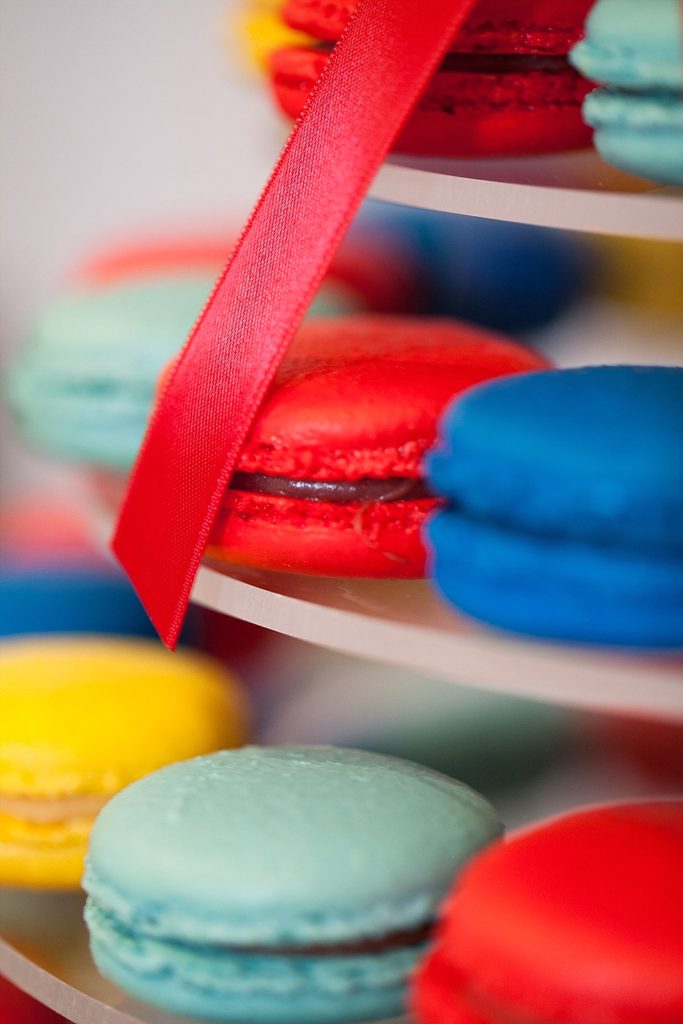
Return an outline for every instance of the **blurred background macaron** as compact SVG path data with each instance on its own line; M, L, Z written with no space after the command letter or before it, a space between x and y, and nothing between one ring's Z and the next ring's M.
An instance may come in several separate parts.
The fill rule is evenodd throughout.
M143 437L158 378L165 365L177 354L205 303L221 267L229 255L233 241L226 238L197 238L140 242L97 254L73 274L60 293L36 320L32 333L7 374L6 394L23 436L36 447L63 460L86 463L117 471L128 471ZM357 311L401 312L412 307L412 273L406 261L379 238L366 233L341 249L309 313L313 317L345 314Z
M350 237L367 232L376 233L401 252L413 267L417 283L416 311L425 315L454 317L524 338L550 325L585 296L591 286L600 261L594 247L584 239L568 233L521 224L508 223L396 206L369 200L351 229Z
M13 985L0 975L0 1007L2 1024L68 1024L65 1018L55 1013L46 1006L38 1002Z
M589 93L584 104L585 121L595 130L594 143L605 160L622 169L663 184L683 185L683 19L679 0L650 0L646 5L637 0L597 0L586 21L586 37L574 47L569 58L584 75L603 86Z
M581 742L582 718L570 711L529 700L459 687L449 682L423 677L411 671L292 644L286 648L286 678L270 690L270 699L259 734L260 743L273 744L322 743L352 747L413 761L463 781L494 802L511 797L573 756ZM277 665L265 672L269 676L277 672ZM272 661L282 660L274 650Z
M502 827L494 809L474 791L450 779L410 763L357 751L297 746L245 748L198 758L158 771L121 792L99 815L92 834L84 886L88 893L86 916L94 958L102 973L132 995L176 1013L265 1024L317 1024L391 1017L402 1010L407 978L426 943L437 906L456 873L477 852L500 834Z
M96 814L113 794L135 779L171 761L243 743L248 733L245 695L237 679L207 657L192 653L170 655L154 642L107 638L25 637L0 643L0 885L71 889L79 885L89 832Z

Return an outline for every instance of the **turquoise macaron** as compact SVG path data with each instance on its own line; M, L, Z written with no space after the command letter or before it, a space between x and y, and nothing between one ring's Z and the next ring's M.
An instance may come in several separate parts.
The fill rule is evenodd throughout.
M27 341L6 374L5 393L22 435L35 447L64 460L84 463L106 470L128 472L141 443L162 370L180 350L214 285L219 266L206 265L128 271L103 280L78 278L46 307L37 319ZM352 290L340 292L328 281L316 298L310 312L319 318L356 310L364 305Z
M493 807L471 789L435 772L398 759L330 747L247 747L181 762L151 774L118 794L101 812L93 829L84 884L89 896L85 911L94 959L102 973L132 995L169 1011L206 1019L237 1020L251 1024L320 1024L391 1017L403 1010L406 981L424 948L439 905L461 867L478 851L500 835L502 827Z
M81 461L114 470L128 470L143 437L159 374L183 343L209 294L215 274L194 272L121 279L103 286L77 285L54 300L38 318L26 345L9 371L6 384L7 397L24 436L39 449L68 460Z
M595 130L595 144L604 159L620 168L662 184L683 185L683 11L680 0L598 0L588 17L584 39L576 45L570 55L570 60L581 73L604 86L590 93L584 102L584 118Z

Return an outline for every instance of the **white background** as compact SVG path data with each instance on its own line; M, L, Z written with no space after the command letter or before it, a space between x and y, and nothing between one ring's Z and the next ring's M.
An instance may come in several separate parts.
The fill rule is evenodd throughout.
M4 357L21 342L34 316L72 266L100 247L150 232L240 226L264 182L285 134L261 81L244 73L225 27L234 4L225 0L0 0L0 354ZM18 447L9 444L7 422L3 419L2 474L5 489L36 474L35 463L18 456Z

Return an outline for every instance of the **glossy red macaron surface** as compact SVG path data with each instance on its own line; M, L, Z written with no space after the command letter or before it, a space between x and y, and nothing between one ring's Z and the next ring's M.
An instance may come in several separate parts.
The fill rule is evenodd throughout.
M470 866L446 904L435 946L417 973L413 1001L420 1024L616 1024L679 1024L683 1017L683 801L615 805L572 814L514 836L487 851Z
M477 5L454 41L453 49L461 52L566 54L570 48L580 37L585 19L594 0L515 0L514 4L507 0L482 0ZM357 5L357 0L286 0L283 7L283 18L291 26L305 32L322 41L334 41L338 39ZM427 4L424 16L428 16Z
M534 370L546 365L542 357L509 339L452 321L434 321L376 316L310 322L302 328L259 415L238 463L238 473L302 481L352 484L367 481L420 481L422 456L434 441L438 416L453 396L484 380L506 374ZM251 566L329 575L384 577L418 577L424 574L425 554L420 528L438 502L430 497L382 501L365 499L336 501L267 494L249 490L238 475L226 494L207 551L208 556Z

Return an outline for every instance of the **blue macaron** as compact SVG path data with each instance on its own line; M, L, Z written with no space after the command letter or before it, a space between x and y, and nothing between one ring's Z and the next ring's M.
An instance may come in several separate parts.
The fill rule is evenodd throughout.
M683 368L597 366L574 370L547 371L505 378L473 389L451 406L441 426L442 443L427 459L429 484L449 502L427 527L435 582L443 594L462 611L499 627L534 635L586 642L653 647L683 646L683 461L680 446L683 429Z
M494 329L519 335L540 330L555 320L578 300L586 288L592 265L592 255L587 247L565 233L537 227L386 205L369 201L351 233L362 236L364 230L384 236L412 262L419 285L419 310L426 315L456 317Z
M100 970L129 993L171 1011L203 1018L279 1024L318 1024L388 1017L402 1010L406 980L425 944L427 931L454 875L473 854L498 836L502 828L491 806L470 789L432 771L392 758L326 747L274 747L222 752L167 767L128 787L103 808L93 830L84 885L89 894L86 911L93 953Z
M595 146L607 161L625 170L663 184L683 185L683 18L679 0L598 0L587 20L585 37L572 51L570 58L575 67L589 78L605 86L589 94L584 103L584 119L595 128Z
M127 579L113 567L70 562L65 564L3 566L0 570L0 637L30 634L65 633L118 634L132 636L152 636L154 631L144 610Z

